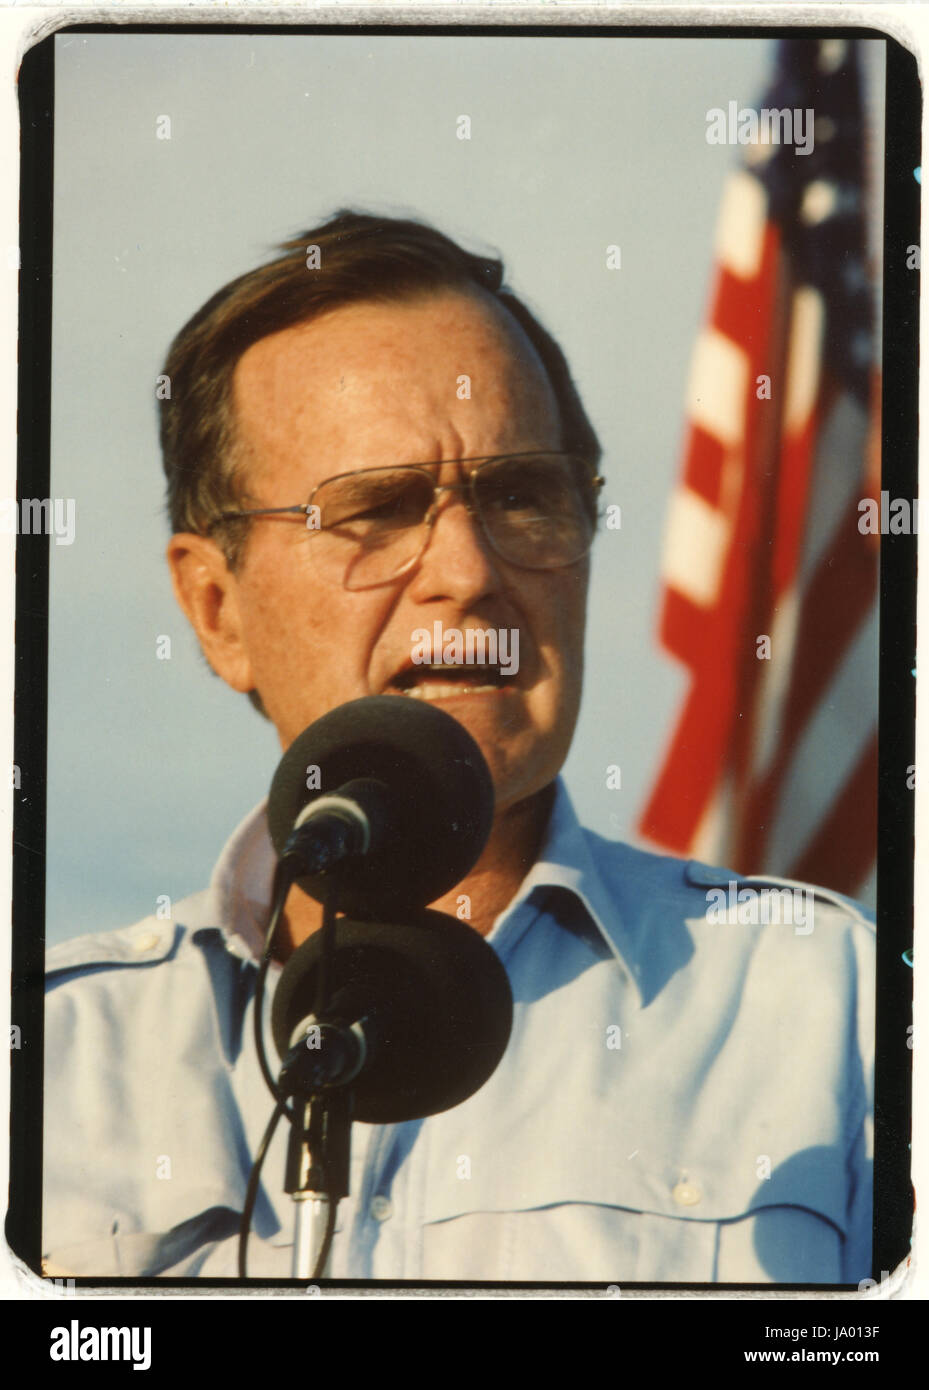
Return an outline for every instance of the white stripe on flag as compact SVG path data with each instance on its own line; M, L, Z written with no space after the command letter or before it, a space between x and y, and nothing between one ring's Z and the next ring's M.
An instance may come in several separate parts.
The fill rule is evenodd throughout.
M689 857L714 865L728 864L729 846L723 841L731 825L733 808L731 778L727 774L722 782L718 783L705 807L693 836L688 852Z
M720 264L733 275L746 280L754 278L760 270L767 217L767 194L761 181L749 172L740 172L730 176L725 185L715 236L715 249Z
M797 590L792 586L781 597L770 631L771 658L760 662L763 668L760 677L755 716L756 744L752 751L752 771L755 776L763 775L775 753L782 726L782 707L788 688L793 661L798 609Z
M662 573L667 584L699 606L710 607L716 601L729 540L730 527L724 515L689 488L679 487L672 495L666 527L662 560Z
M819 292L809 287L802 287L793 294L787 366L787 390L784 416L786 433L799 433L806 425L815 406L820 384L822 339L825 317L825 304Z
M694 354L688 386L686 406L693 423L730 447L739 442L743 436L749 361L747 354L736 342L713 328L700 333Z
M876 604L859 628L854 641L795 746L792 761L782 783L779 807L765 853L767 862L788 865L808 847L874 733L877 705L877 667L874 657L877 649L878 615Z
M866 411L849 393L843 392L819 429L811 490L805 515L805 530L801 568L801 588L807 582L828 553L828 548L835 545L839 521L845 514L850 502L860 500L864 490L864 455L868 420Z

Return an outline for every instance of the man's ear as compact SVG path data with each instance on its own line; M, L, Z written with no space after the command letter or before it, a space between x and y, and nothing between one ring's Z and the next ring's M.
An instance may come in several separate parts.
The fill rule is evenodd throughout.
M202 650L212 669L234 689L243 693L251 691L255 684L243 635L237 580L219 546L209 538L190 533L178 533L172 536L166 552L176 599L196 632Z

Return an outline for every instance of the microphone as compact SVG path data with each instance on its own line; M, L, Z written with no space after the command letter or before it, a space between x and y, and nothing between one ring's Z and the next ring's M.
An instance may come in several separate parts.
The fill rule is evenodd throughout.
M471 926L443 913L422 909L400 922L339 919L331 968L332 1000L321 1016L315 1013L323 948L319 932L307 939L289 958L277 986L271 1010L273 1037L283 1064L279 1083L286 1094L301 1095L352 1085L353 1119L372 1124L398 1123L431 1115L456 1106L479 1090L494 1072L506 1049L512 1026L513 1001L507 974L497 954Z
M496 1068L506 1048L512 1022L512 997L506 972L496 953L470 925L425 907L464 879L479 857L491 830L494 806L493 782L480 749L464 728L446 712L401 696L374 696L346 703L309 726L284 753L269 791L268 821L274 846L302 889L341 911L328 944L324 927L290 955L276 987L272 1009L272 1031L283 1064L279 1084L283 1093L296 1097L351 1090L354 1119L383 1124L423 1117L457 1105L480 1088Z
M269 795L268 824L276 852L293 863L296 883L319 900L334 886L340 911L353 918L402 921L458 884L476 862L490 835L494 806L493 784L477 742L455 719L437 708L397 695L364 697L338 707L308 727L287 749L275 774Z
M384 783L371 778L358 778L348 782L331 795L322 794L308 803L298 815L280 857L282 861L291 861L295 869L305 876L314 876L332 869L349 857L367 854L373 847L376 851L384 845L389 829L390 791Z

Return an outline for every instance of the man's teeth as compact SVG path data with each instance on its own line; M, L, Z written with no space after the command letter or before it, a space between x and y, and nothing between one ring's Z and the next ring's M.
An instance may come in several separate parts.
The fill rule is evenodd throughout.
M402 691L406 695L418 699L433 700L465 695L497 691L499 687L490 684L480 685L465 685L459 682L449 683L443 683L432 680L426 683L412 686Z
M414 682L402 686L401 693L423 700L437 700L463 695L469 695L499 691L500 684L495 670L491 680L481 679L484 674L480 669L467 673L459 667L428 665L424 664ZM451 680L440 678L450 674L452 669L459 678Z

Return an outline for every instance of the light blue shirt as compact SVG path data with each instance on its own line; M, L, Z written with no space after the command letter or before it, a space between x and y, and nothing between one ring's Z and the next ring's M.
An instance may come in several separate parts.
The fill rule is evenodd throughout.
M400 1125L352 1127L351 1195L340 1204L331 1276L356 1280L855 1283L871 1275L874 928L855 903L817 889L810 920L759 907L778 879L738 879L727 871L644 852L582 830L560 781L545 849L487 938L507 968L516 1005L510 1045L495 1073L476 1095L447 1113ZM273 859L262 805L239 827L224 851L208 890L175 905L171 921L150 917L128 929L72 939L49 952L46 1031L44 1241L47 1273L95 1276L236 1277L237 1232L250 1167L272 1107L254 1055L251 1020L256 964L268 909ZM282 1121L266 1161L248 1250L250 1276L289 1278L294 1206L283 1190L287 1122ZM748 886L755 894L746 908L728 906Z

